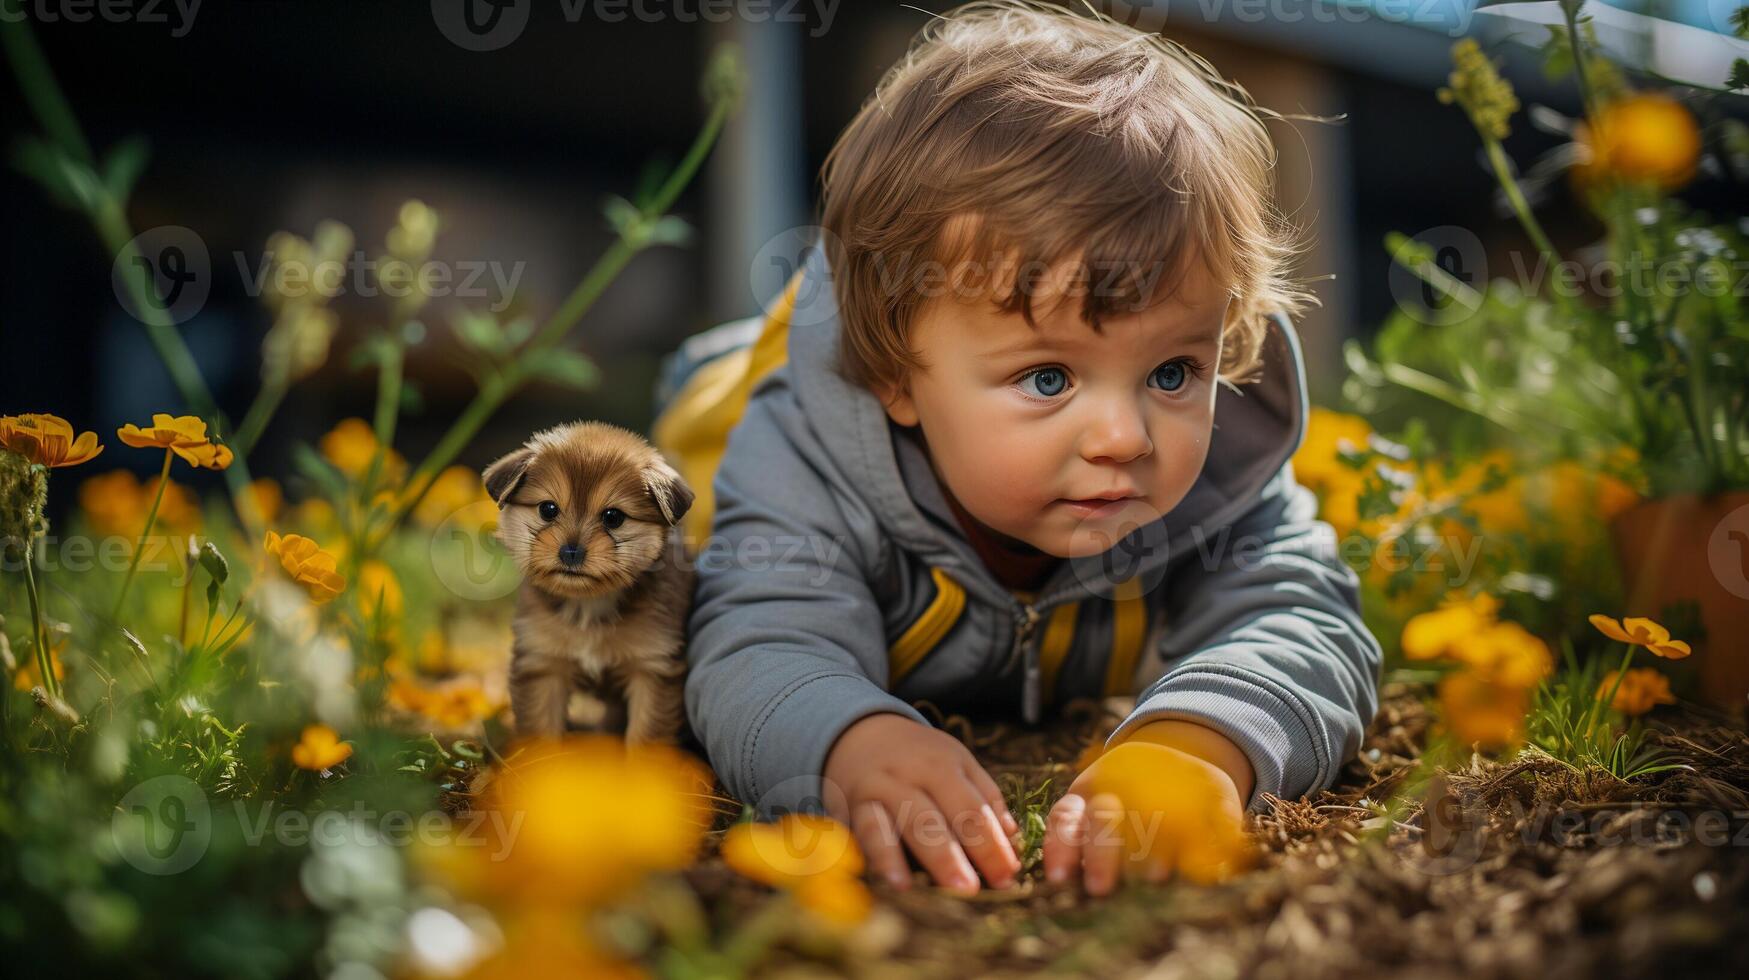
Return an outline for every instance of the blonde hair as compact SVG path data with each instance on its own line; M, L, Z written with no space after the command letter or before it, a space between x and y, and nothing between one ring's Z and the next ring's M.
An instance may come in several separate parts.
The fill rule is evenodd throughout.
M966 5L926 24L838 139L822 168L824 245L831 263L843 328L839 372L864 388L899 384L920 365L908 342L909 326L931 293L920 281L968 261L1054 268L1067 261L1077 271L1082 317L1097 331L1104 316L1145 309L1171 295L1171 285L1197 258L1230 292L1220 373L1231 381L1249 380L1259 367L1269 314L1297 314L1312 298L1289 274L1289 262L1300 249L1299 232L1276 211L1271 177L1276 155L1258 109L1243 88L1220 77L1206 61L1176 43L1096 15L1084 16L1031 0L991 0ZM1032 290L1013 287L994 297L1000 309L1021 312L1033 326Z

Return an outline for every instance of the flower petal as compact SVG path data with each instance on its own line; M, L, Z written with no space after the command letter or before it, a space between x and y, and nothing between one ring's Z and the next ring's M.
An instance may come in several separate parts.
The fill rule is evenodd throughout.
M1627 633L1622 627L1621 623L1615 619L1601 614L1594 614L1589 617L1589 622L1606 636L1619 642L1633 644L1638 642L1635 638Z

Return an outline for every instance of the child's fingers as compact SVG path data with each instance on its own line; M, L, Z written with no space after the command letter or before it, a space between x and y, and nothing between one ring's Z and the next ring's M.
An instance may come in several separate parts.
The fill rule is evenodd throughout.
M865 800L857 805L851 814L851 827L861 847L870 868L898 890L908 889L911 883L911 874L898 833L887 810L877 800Z
M965 776L990 804L996 813L1004 832L1011 835L1019 832L1019 825L1008 806L999 786L986 770L973 759L963 767Z
M902 785L882 801L891 813L896 816L900 834L912 853L938 884L947 889L972 894L978 891L978 877L956 839L946 817L935 800L920 788Z
M1005 888L1012 884L1019 869L1019 860L992 807L969 780L956 771L945 773L925 786L945 814L950 815L950 827L973 863L993 887Z
M1083 864L1086 888L1090 895L1101 896L1108 894L1116 887L1125 857L1125 849L1122 823L1124 812L1122 801L1114 794L1101 792L1088 801L1088 819L1091 832L1083 852Z
M1083 843L1085 839L1086 802L1085 797L1072 793L1061 798L1053 807L1048 815L1045 839L1043 845L1043 861L1047 880L1058 884L1071 880L1080 865Z

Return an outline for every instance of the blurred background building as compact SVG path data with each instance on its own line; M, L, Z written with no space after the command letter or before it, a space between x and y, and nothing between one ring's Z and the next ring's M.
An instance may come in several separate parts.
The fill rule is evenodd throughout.
M32 0L40 42L95 146L142 134L153 150L130 214L136 231L176 224L195 230L211 256L211 297L182 328L227 411L240 415L257 387L260 342L270 320L251 282L269 235L281 228L306 236L325 217L346 223L373 257L404 199L421 198L441 216L436 260L495 264L520 276L511 309L544 318L610 241L602 199L631 191L648 163L681 155L704 117L697 84L706 53L723 39L741 45L751 84L743 111L677 210L699 230L691 246L656 248L637 257L580 327L575 344L601 363L604 383L590 394L536 386L507 406L462 458L472 466L489 461L534 428L582 416L647 427L656 361L691 332L757 311L776 285L767 242L812 220L818 169L835 136L930 13L952 5L934 0L446 0L387 3L206 0L190 18L167 0L146 17L111 19L77 4ZM1515 21L1476 13L1474 0L1170 0L1134 4L1094 1L1113 16L1183 41L1277 112L1323 119L1271 124L1280 152L1280 203L1315 239L1302 265L1324 303L1302 321L1317 399L1336 397L1343 339L1368 335L1393 306L1383 236L1458 224L1480 237L1485 261L1520 246L1462 112L1436 102L1454 37L1474 34L1500 60L1525 101L1571 115L1578 101L1569 85L1545 82L1534 47L1554 3L1527 4ZM110 263L79 216L57 209L36 185L9 171L3 182L5 270L0 282L4 412L53 411L101 434L181 405L157 358L110 288ZM313 441L344 415L369 415L374 381L348 357L359 336L380 324L385 304L349 294L335 303L344 323L326 367L295 389L258 451L255 472L284 474L293 444ZM425 311L430 337L410 355L422 406L400 427L399 448L417 459L473 391L446 326L457 301L440 299ZM1690 24L1642 55L1664 70L1700 65L1728 44L1730 0L1685 0L1649 7L1620 0L1619 6ZM1562 248L1586 245L1599 233L1558 179L1539 194L1545 221ZM1519 115L1507 147L1528 161L1565 139ZM9 139L34 129L6 72L5 129ZM1743 202L1711 200L1697 184L1696 205L1741 214ZM1474 257L1453 256L1453 274L1475 276ZM457 35L463 12L490 30ZM110 464L153 462L121 453Z

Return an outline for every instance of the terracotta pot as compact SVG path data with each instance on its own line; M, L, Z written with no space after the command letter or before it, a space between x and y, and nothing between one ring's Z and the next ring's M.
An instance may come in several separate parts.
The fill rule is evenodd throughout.
M1647 500L1617 516L1611 528L1622 575L1627 615L1651 617L1665 623L1665 609L1672 604L1690 600L1698 605L1707 637L1696 645L1693 665L1700 678L1699 697L1734 714L1743 714L1749 694L1749 492L1733 492L1706 497L1687 495Z

